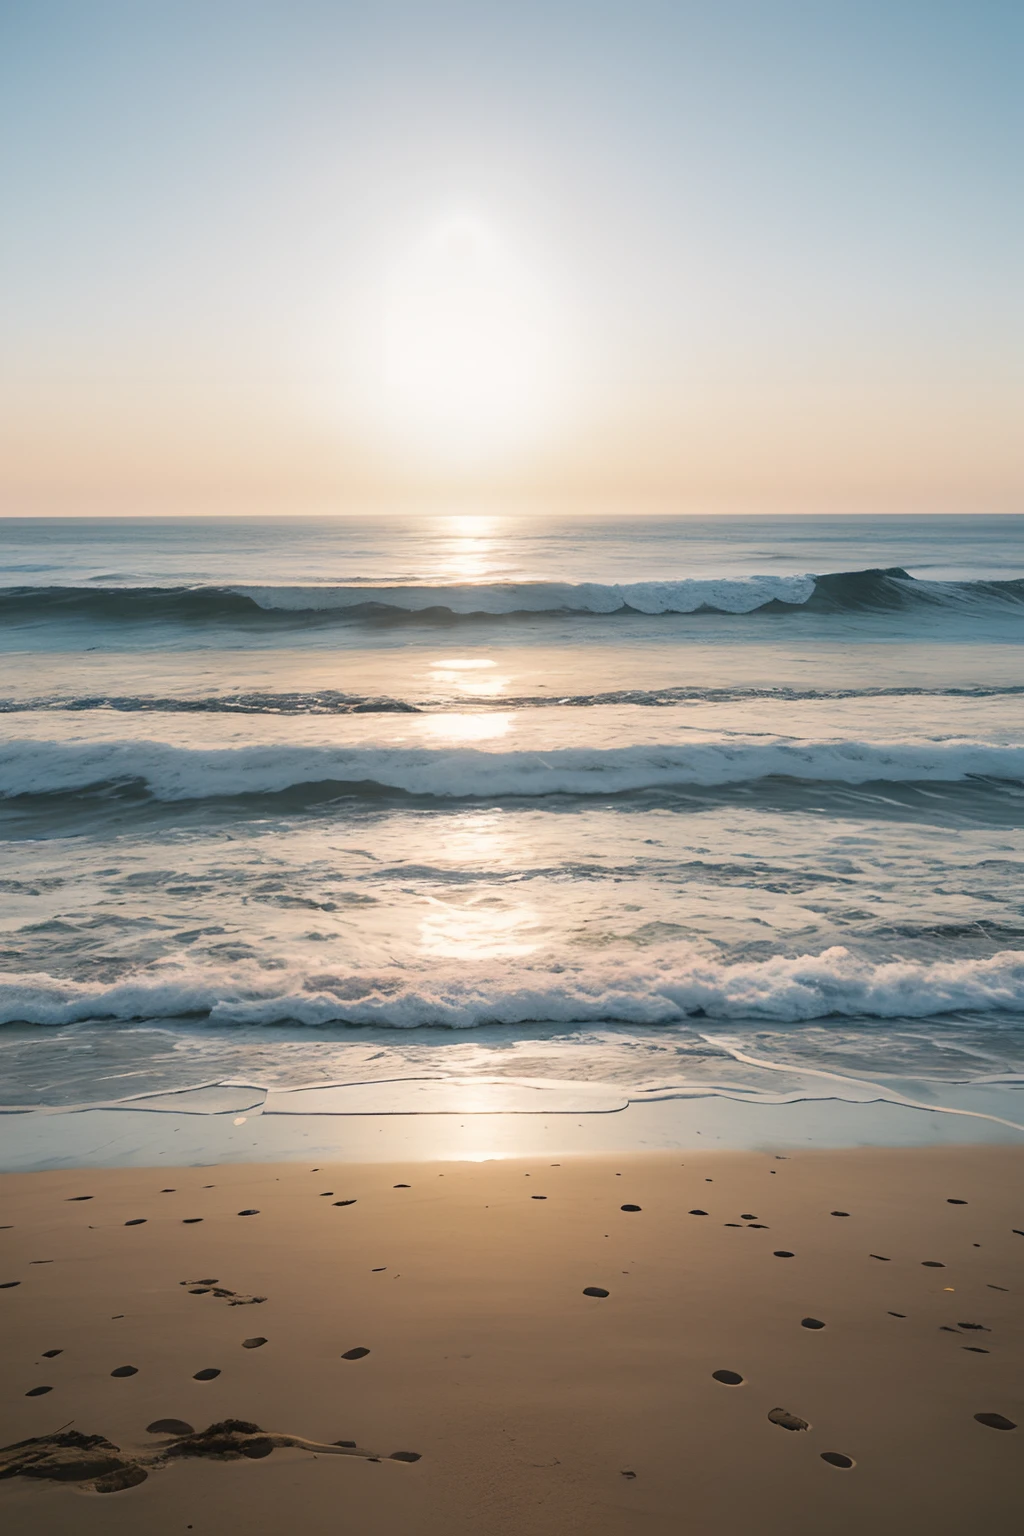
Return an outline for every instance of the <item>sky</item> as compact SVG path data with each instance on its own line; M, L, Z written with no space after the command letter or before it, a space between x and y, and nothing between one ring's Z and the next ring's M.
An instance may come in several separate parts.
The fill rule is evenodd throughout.
M1017 0L154 0L0 0L0 510L8 514L345 511L417 501L692 510L1021 511L1024 308L1024 6Z

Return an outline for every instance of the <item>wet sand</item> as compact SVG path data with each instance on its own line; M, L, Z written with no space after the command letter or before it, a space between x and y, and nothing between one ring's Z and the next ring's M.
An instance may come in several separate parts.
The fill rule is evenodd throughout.
M969 1147L796 1153L682 1153L447 1164L274 1164L16 1174L0 1180L0 1340L7 1367L0 1393L0 1446L61 1432L65 1440L0 1454L0 1520L10 1533L335 1532L463 1536L665 1533L946 1533L1009 1528L1023 1516L1024 1149ZM193 1433L234 1420L211 1440Z

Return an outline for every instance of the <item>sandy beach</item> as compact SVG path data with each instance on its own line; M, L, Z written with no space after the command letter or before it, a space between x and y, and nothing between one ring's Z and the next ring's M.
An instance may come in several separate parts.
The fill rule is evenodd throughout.
M1020 1476L1024 1151L999 1146L826 1152L670 1154L409 1165L238 1165L12 1174L3 1179L0 1320L7 1371L0 1406L0 1445L56 1434L103 1437L101 1442L32 1447L0 1455L0 1517L9 1532L277 1532L551 1533L901 1532L1006 1529L1024 1513ZM193 1435L228 1420L237 1426L212 1441Z

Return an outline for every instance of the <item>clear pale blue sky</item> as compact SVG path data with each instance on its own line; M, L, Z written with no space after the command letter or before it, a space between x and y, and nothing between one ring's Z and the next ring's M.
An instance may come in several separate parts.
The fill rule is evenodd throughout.
M530 450L473 472L519 494L645 493L673 498L816 499L1002 509L1024 485L1019 445L1024 193L1024 5L1017 0L566 0L445 3L441 0L21 0L0 2L0 273L4 293L0 387L5 418L5 510L71 510L104 502L331 501L435 484L436 473L381 448L360 418L361 313L372 310L375 278L452 210L483 220L545 286L568 368L562 412Z

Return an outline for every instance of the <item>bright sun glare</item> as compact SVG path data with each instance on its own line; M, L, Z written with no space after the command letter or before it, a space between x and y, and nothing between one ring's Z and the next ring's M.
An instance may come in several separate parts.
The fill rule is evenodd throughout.
M477 219L462 215L441 222L419 241L392 273L384 294L381 346L381 410L390 431L441 463L474 465L506 456L536 440L553 425L561 363L552 306L541 285L494 232Z

